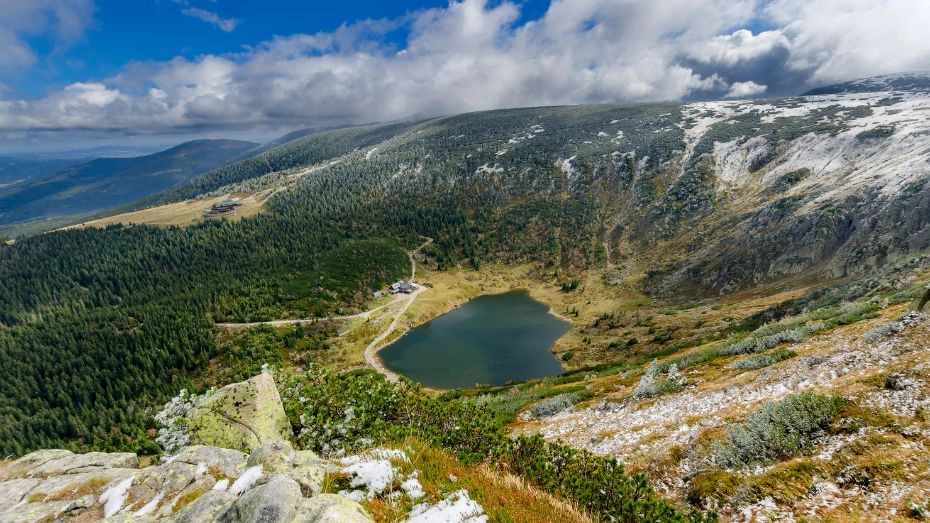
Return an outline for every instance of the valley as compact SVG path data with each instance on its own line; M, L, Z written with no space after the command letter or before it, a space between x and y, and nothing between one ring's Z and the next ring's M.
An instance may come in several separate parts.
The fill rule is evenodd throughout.
M270 366L292 387L336 387L326 398L335 413L367 404L354 394L377 389L378 408L397 418L364 419L336 443L302 432L294 415L295 440L325 453L395 437L419 437L466 460L498 455L541 489L590 505L597 516L613 515L612 497L643 477L644 506L681 515L713 509L726 519L892 517L927 499L927 324L922 314L907 314L930 279L930 168L928 91L847 91L775 100L549 107L500 110L302 135L133 203L116 214L0 246L0 362L10 378L0 385L0 453L18 455L47 446L159 454L153 410L181 389L200 390L250 378ZM481 296L520 290L572 325L550 351L566 371L558 376L440 393L419 388L386 369L377 352L405 334ZM409 414L450 410L472 419L480 450ZM624 476L621 490L597 497L598 484L568 485L587 465L613 471L612 458L642 476ZM555 478L533 464L539 456L582 451L578 467ZM418 283L412 294L384 295L388 285L402 279ZM225 199L241 206L205 220L204 212Z

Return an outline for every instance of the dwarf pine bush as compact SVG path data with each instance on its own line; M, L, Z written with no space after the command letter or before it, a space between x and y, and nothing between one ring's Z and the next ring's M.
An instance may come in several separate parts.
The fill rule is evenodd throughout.
M529 412L532 417L537 419L552 416L561 412L571 407L580 401L580 395L573 393L567 393L558 395L540 402L531 408Z
M154 419L159 426L156 442L163 447L166 457L175 454L182 448L188 445L190 441L190 435L187 423L187 417L190 412L203 401L206 395L191 394L185 389L181 389L179 394L166 403L161 411L156 414Z
M633 397L639 399L643 399L681 390L687 381L686 377L680 373L677 364L673 363L666 370L657 360L653 360L634 390Z
M730 364L731 368L737 370L751 370L763 368L791 358L797 355L795 351L787 349L780 349L774 351L758 354L751 355L740 359Z
M803 341L816 332L826 329L828 325L823 321L807 321L804 325L781 324L766 325L753 332L748 338L725 346L721 350L721 354L728 355L759 353L773 348L782 343Z
M714 457L719 465L730 468L746 468L758 465L765 465L794 456L808 449L838 415L844 403L843 399L837 396L826 396L811 392L805 392L798 394L790 395L780 401L767 403L759 410L747 417L745 421L728 429L726 440L714 446Z

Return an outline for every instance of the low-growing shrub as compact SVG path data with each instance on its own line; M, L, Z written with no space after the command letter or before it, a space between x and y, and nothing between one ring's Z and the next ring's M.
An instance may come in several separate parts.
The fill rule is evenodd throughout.
M732 363L730 367L736 370L750 370L763 368L791 358L797 355L796 351L785 349L781 349L769 352L751 355L740 359Z
M561 412L573 406L580 401L580 395L573 393L562 394L543 400L532 407L528 412L532 417L537 419L552 416Z
M745 339L722 347L720 352L725 355L749 354L763 352L785 342L798 342L808 338L812 334L827 328L826 322L819 320L806 322L802 326L791 323L766 325L758 329Z
M745 468L757 465L764 465L796 455L808 449L837 416L844 403L842 398L835 396L824 396L810 391L788 396L780 401L767 403L759 410L747 417L745 421L728 429L726 441L714 445L714 457L721 466L733 468Z
M170 456L189 444L190 440L190 433L187 424L187 416L195 407L201 404L206 395L190 394L186 389L182 389L178 394L163 406L162 410L155 415L155 420L159 427L156 442L162 446L166 455Z
M920 322L924 318L923 314L915 311L911 311L903 316L897 321L883 324L873 328L866 333L863 340L869 343L874 343L886 338L889 338L901 333Z
M633 397L639 399L648 398L668 393L680 391L683 387L687 380L680 372L677 365L674 362L665 369L657 360L653 360L634 390ZM665 376L662 376L664 370Z

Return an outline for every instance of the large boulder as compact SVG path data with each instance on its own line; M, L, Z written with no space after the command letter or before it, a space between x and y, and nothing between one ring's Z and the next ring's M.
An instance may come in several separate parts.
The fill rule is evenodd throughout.
M219 520L231 509L237 498L233 495L223 491L212 490L205 493L193 502L174 514L172 521L175 523L204 523L215 522Z
M0 479L5 479L23 476L33 469L50 461L74 455L73 453L67 450L59 449L47 449L45 450L38 450L23 456L0 469Z
M239 450L249 453L261 445L288 438L291 434L291 429L272 376L266 372L245 381L228 385L211 394L189 413L187 425L191 435L191 443L197 445L206 445Z
M330 494L321 494L312 498L304 499L293 521L295 523L327 523L331 522L348 523L373 523L374 521L364 510L360 504L340 495Z
M312 496L321 493L327 472L336 472L340 469L321 459L311 451L295 451L290 443L282 440L260 446L253 451L246 462L249 467L262 465L265 472L284 474L298 483L304 496Z
M26 476L35 477L42 477L54 475L83 473L112 468L135 469L139 468L139 461L137 455L133 453L113 453L91 452L84 454L69 454L56 458L48 460L28 471Z
M301 490L297 482L282 474L272 474L266 484L251 489L241 496L235 504L232 510L225 515L224 521L240 523L289 523L293 521L298 507L302 500Z
M235 478L245 470L248 456L244 453L236 450L205 446L189 446L182 449L172 458L172 462L180 462L195 465L204 464L212 474L229 478Z

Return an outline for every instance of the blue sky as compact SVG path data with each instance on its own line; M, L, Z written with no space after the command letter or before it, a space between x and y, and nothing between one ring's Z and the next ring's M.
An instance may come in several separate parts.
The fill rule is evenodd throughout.
M924 38L930 5L926 0L493 0L419 0L407 2L288 0L0 0L0 152L63 149L118 144L170 144L198 137L233 137L264 140L294 129L379 122L506 107L590 103L769 97L797 94L815 86L880 74L930 69L930 40Z
M268 0L260 1L234 0L98 0L84 39L74 45L57 49L54 34L26 35L25 39L41 58L38 66L30 70L7 76L4 82L23 98L40 98L71 83L115 75L128 63L134 61L167 61L177 57L195 58L200 55L235 53L278 35L336 31L341 25L365 19L397 19L428 8L448 7L448 0L380 1L343 0L337 2L316 0ZM548 5L548 0L527 0L517 3L522 7L518 24L542 15ZM402 49L408 34L405 27L386 35L385 41ZM228 21L225 27L189 15L191 9L212 13L220 21Z

